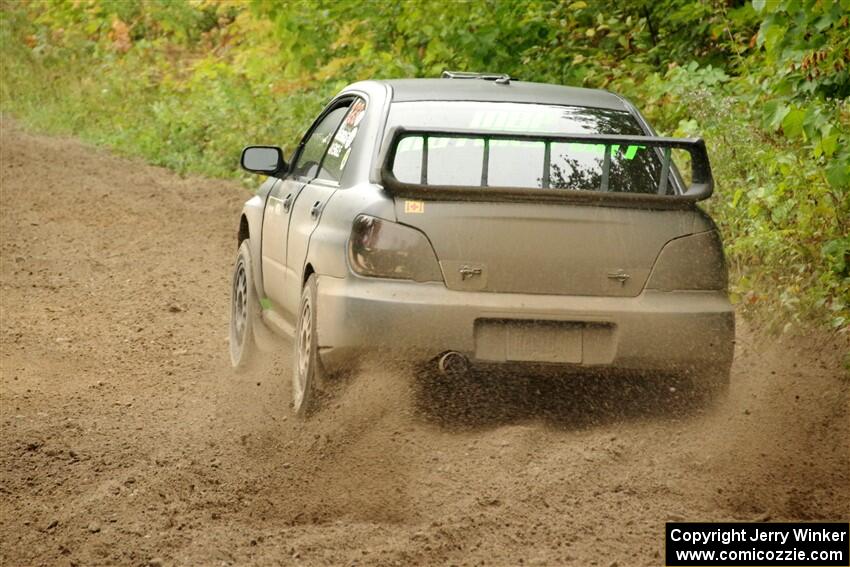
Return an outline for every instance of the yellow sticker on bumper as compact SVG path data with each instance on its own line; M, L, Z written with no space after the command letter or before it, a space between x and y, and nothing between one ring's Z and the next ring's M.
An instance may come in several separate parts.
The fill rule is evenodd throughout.
M412 214L419 214L424 213L424 207L425 203L423 201L413 200L405 200L405 204L404 209L405 213Z

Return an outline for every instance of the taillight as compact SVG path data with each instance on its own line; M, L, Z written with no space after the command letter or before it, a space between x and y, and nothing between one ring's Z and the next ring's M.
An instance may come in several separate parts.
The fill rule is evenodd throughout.
M721 241L718 232L713 230L671 240L664 246L655 263L647 284L647 289L655 289L667 291L686 290L723 290L727 288L727 273Z
M354 221L348 247L350 265L354 272L364 276L411 280L420 282L437 281L442 282L443 278L437 259L429 241L424 234L415 229L385 220L361 214Z

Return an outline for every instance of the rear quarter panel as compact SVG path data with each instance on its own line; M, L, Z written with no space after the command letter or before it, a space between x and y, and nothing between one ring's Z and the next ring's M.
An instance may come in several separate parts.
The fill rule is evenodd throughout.
M386 195L381 188L369 183L363 183L352 187L336 191L323 210L321 221L310 238L307 262L319 275L341 278L345 277L348 271L347 260L347 246L354 218L360 214L365 214L393 221L396 220L393 200Z

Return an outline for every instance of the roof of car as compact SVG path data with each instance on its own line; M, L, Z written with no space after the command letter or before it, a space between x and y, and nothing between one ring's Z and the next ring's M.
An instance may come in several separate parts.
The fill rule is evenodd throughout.
M380 81L392 88L392 101L401 102L431 100L505 102L531 103L590 107L620 110L629 110L623 98L604 90L572 87L550 84L517 81L501 84L491 80L475 79L442 79L403 79Z

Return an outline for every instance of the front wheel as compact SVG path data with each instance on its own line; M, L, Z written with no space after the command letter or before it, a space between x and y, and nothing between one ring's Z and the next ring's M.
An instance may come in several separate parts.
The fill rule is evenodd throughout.
M294 413L299 417L306 417L314 411L318 404L318 390L324 377L324 371L318 353L317 312L317 277L313 273L308 279L303 289L300 304L294 344L292 383L292 405Z
M247 371L256 360L256 346L254 338L254 328L258 323L260 315L259 303L253 282L252 259L247 238L239 246L232 279L231 312L229 334L229 347L232 366L237 372Z

